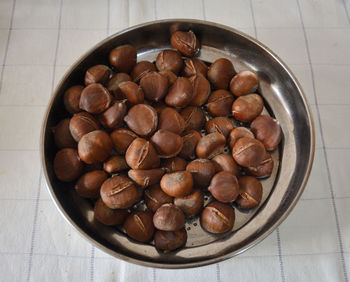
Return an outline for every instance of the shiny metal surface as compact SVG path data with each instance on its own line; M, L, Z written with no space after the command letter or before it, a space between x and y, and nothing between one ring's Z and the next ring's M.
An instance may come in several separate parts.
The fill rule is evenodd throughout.
M291 72L273 52L256 40L232 28L212 23L195 20L162 20L133 27L111 36L97 45L74 64L66 74L57 87L53 95L44 120L41 139L41 150L43 167L50 194L57 207L66 220L76 228L78 232L97 247L114 256L123 260L147 266L167 268L180 268L200 266L220 261L241 253L262 240L274 230L286 217L291 211L300 197L305 186L311 169L314 152L314 129L311 113L301 87ZM202 46L199 57L207 63L221 57L229 58L233 63L236 70L251 69L258 73L260 84L259 90L265 100L266 112L276 117L280 122L284 134L283 141L273 155L276 165L272 176L262 181L264 188L263 201L259 207L249 212L242 212L236 209L236 222L233 231L223 235L212 235L203 231L199 225L198 219L194 219L187 223L187 229L189 233L189 241L184 249L165 255L159 252L150 244L141 244L127 238L122 231L101 225L94 220L92 203L77 196L71 186L59 182L55 177L52 166L54 156L56 151L51 130L58 121L66 116L63 105L62 97L65 90L75 84L82 84L85 70L92 65L100 63L108 63L108 53L114 47L123 44L132 44L138 49L138 60L148 59L152 61L161 49L169 48L170 31L175 29L194 30Z

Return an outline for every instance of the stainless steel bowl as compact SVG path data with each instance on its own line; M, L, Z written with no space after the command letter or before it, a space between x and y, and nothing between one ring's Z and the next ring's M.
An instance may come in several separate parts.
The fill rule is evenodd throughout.
M180 268L200 266L220 261L241 253L264 239L287 217L300 197L306 184L312 166L314 151L314 128L311 113L304 94L297 80L285 64L269 49L258 41L243 33L229 27L197 20L162 20L136 26L113 35L98 44L77 61L68 71L55 90L44 120L41 139L41 150L43 167L50 194L58 209L66 220L75 227L77 231L97 247L113 256L130 262L148 266L166 268ZM121 44L131 44L138 49L138 60L153 60L159 51L170 47L170 30L193 30L201 43L201 51L198 57L207 62L211 62L220 57L230 58L237 70L250 69L258 73L260 84L259 89L265 101L266 106L265 111L274 116L280 121L284 136L282 143L273 155L276 165L273 176L263 181L264 191L263 202L259 207L247 213L237 210L237 219L234 229L227 234L214 236L205 232L199 227L198 220L193 220L187 224L191 238L184 249L165 255L159 252L150 244L141 244L130 239L120 230L103 226L94 220L92 204L76 195L72 186L59 182L54 175L52 164L56 151L51 130L61 118L66 117L62 97L66 89L75 84L82 84L82 79L87 68L95 64L108 63L108 54L111 49Z

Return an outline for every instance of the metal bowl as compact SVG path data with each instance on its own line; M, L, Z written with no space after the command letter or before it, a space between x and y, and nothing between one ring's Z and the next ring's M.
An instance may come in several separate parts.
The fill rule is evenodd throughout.
M147 266L166 268L183 268L200 266L217 262L241 253L264 239L287 217L300 197L306 184L312 165L314 153L314 127L309 107L299 83L285 64L270 50L258 41L243 33L229 27L197 20L162 20L136 26L113 35L101 42L79 59L68 71L55 90L44 120L41 139L41 150L43 167L50 194L57 207L65 219L76 228L76 230L97 247L115 257L130 262ZM273 154L276 165L272 176L263 182L264 190L263 201L259 207L249 212L244 212L236 209L237 219L233 231L222 235L212 235L203 231L195 218L186 224L190 234L186 247L178 251L167 254L160 253L150 244L142 244L129 239L121 230L103 226L94 220L92 203L77 196L72 186L62 183L55 177L52 164L56 150L51 129L63 118L67 116L63 104L62 98L66 89L75 84L81 84L87 67L97 64L108 64L108 54L111 49L121 44L131 44L137 48L139 60L154 60L159 51L170 47L170 32L177 29L194 31L201 44L200 58L209 63L221 57L230 58L237 71L247 69L257 71L260 83L259 90L265 101L265 111L279 120L284 136L279 148Z

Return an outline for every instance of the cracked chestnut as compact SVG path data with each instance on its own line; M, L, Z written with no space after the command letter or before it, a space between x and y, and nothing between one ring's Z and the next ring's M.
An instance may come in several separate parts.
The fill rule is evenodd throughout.
M263 144L259 141L256 139L246 137L242 137L236 142L232 149L232 155L235 161L240 165L244 167L255 167L259 165L262 161L265 155L265 148Z
M170 41L172 46L179 51L184 55L188 57L192 57L195 56L199 49L199 43L194 33L191 30L187 32L179 31L177 31L172 34Z
M262 191L263 193L262 184L255 177L249 176L244 176L239 179L239 195L236 201L239 207L245 209L249 209L257 206L260 202L262 198Z
M144 200L147 207L147 208L153 212L156 212L157 209L164 204L173 202L173 198L165 193L162 189L161 189L159 184L154 184L156 185L153 185L149 188L145 190L144 195Z
M235 219L235 212L233 208L228 204L221 203L217 201L214 201L207 205L204 209L201 214L201 226L207 231L211 233L223 233L228 231L232 229L234 225Z
M133 169L150 169L159 167L160 161L155 149L152 144L148 141L144 139L140 138L135 138L130 145L127 150L125 156L127 164Z
M137 241L142 242L147 242L151 240L155 231L153 223L153 216L151 212L147 211L136 211L129 215L125 221L123 226L128 236Z

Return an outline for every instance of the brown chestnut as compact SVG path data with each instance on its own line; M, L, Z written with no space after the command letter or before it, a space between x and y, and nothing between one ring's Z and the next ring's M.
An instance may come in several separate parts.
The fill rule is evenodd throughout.
M184 67L183 74L185 77L189 77L200 74L204 76L205 77L207 77L208 68L206 64L204 62L197 58L187 58L185 61L185 65Z
M92 114L99 114L108 109L110 105L112 100L111 96L106 88L104 88L101 84L95 83L93 83L84 88L81 94L79 105L80 109L84 110Z
M179 51L184 55L188 57L192 57L195 56L199 49L199 43L194 33L191 30L187 32L179 31L177 31L172 34L170 41L172 46Z
M264 106L262 98L257 94L250 94L242 96L241 96L236 99L232 105L232 113L235 118L240 121L247 122L251 121L261 114L262 111Z
M83 170L83 164L81 161L77 152L77 150L70 148L64 148L57 152L54 159L53 168L56 175L59 180L65 182L69 182L74 180L78 178L81 174Z
M135 48L133 46L129 45L122 45L112 50L109 55L109 60L110 64L114 67L117 72L130 73L133 68L136 64L137 56L137 52Z
M84 135L80 140L78 144L78 150L79 156L85 163L89 164L93 164L97 163L102 162L109 156L112 150L113 145L111 139L108 134L104 131L100 130L95 130Z
M161 189L159 184L154 184L156 185L153 185L149 188L145 190L144 195L144 200L147 207L147 208L153 212L157 212L155 211L161 206L166 203L171 203L173 202L173 198L165 193L162 189Z
M149 100L157 102L161 100L166 95L168 90L169 84L168 78L156 72L148 72L140 81L140 85L144 92L145 97Z
M187 131L193 129L197 130L201 130L202 129L204 125L206 120L205 115L202 109L198 107L194 107L190 106L191 107L187 107L181 111L181 115L183 118L185 122L185 130Z
M166 253L172 251L181 247L185 245L187 241L187 233L184 227L182 229L175 231L164 231L160 230L156 231L154 235L154 239L155 247L158 249L162 250Z
M76 85L69 88L69 89L65 91L63 99L64 105L67 111L71 114L77 113L81 111L79 105L79 103L82 91L83 91L84 87L80 85Z
M170 106L183 108L189 104L193 97L193 88L191 83L188 78L183 77L179 77L176 81L170 88L168 93L165 98L165 103Z
M200 139L196 147L196 153L199 158L208 159L210 159L223 152L226 142L226 141L225 137L221 134L217 132L215 132L204 136Z
M221 134L227 138L230 133L234 127L234 122L230 119L226 117L215 117L217 118L213 118L207 121L206 124L205 129L206 127L206 132L209 133L217 132Z
M54 138L56 146L60 149L69 147L70 148L76 148L77 144L73 138L71 134L69 128L70 120L71 119L67 118L62 120L53 128Z
M148 211L135 211L130 215L129 215L125 221L123 226L128 236L137 241L142 242L147 242L151 240L155 231L153 223L153 214Z
M148 105L144 104L137 104L131 108L128 112L127 116L125 116L124 120L129 128L137 134L141 136L148 136L152 134L156 130L158 123L158 117L157 113L154 108Z
M236 74L232 79L230 83L230 91L236 96L241 96L247 94L252 93L256 91L258 86L258 78L256 74L256 73L249 71L245 70L247 71L242 71Z
M126 81L131 81L131 77L128 74L124 73L118 73L113 76L110 79L107 85L107 89L115 98L119 99L123 99L126 97L123 97L123 93L120 91L119 84Z
M110 107L98 117L100 122L105 128L109 129L113 129L117 128L121 126L123 122L123 120L127 112L127 107L125 103L125 99L124 101L117 101Z
M74 139L74 140L78 142L84 135L95 130L99 130L100 126L98 122L93 116L86 112L82 112L75 114L71 119L69 125L69 129L71 134Z
M184 131L185 127L185 121L183 117L175 110L173 108L165 107L160 112L159 117L158 128L161 129L170 131L177 134L181 134Z
M196 159L188 164L186 168L186 170L190 172L192 174L195 186L198 187L202 188L206 188L209 186L210 182L216 171L215 167L212 161L211 161L207 159Z
M181 150L183 146L183 139L179 135L167 130L160 129L154 134L150 140L158 153L159 157L164 158L170 158L176 156Z
M148 169L155 168L159 167L160 161L155 149L152 144L148 141L144 139L140 138L136 138L130 145L127 150L125 156L127 164L133 169Z
M100 170L95 170L86 173L80 177L75 186L75 189L79 195L80 196L86 198L90 198L95 199L99 197L100 193L100 188L103 183L107 178L107 174L104 171Z
M201 214L201 226L207 231L211 233L223 233L228 231L232 229L235 221L235 212L233 208L229 204L225 204L217 201L214 201L207 205L204 209Z
M239 127L235 128L230 132L228 141L231 151L236 141L240 138L245 137L254 138L254 134L248 129L244 127Z
M173 72L176 76L182 69L183 65L183 61L180 53L174 50L163 50L157 55L156 62L156 66L159 71L162 71L167 70Z
M160 71L159 74L160 74L168 79L168 85L170 86L174 84L177 78L177 77L173 72L165 70L166 71Z
M278 120L266 115L261 115L254 119L250 126L252 131L257 139L263 143L266 149L270 151L276 149L282 138L282 131L279 123Z
M184 213L187 216L192 216L196 215L200 212L203 207L204 203L204 196L200 189L195 189L192 193L186 196L180 197L176 197L174 200L174 204L180 208Z
M133 182L128 178L124 176L115 175L106 180L102 185L100 191L101 198L104 203L110 208L115 209L123 209L131 207L138 199L138 194L137 189Z
M161 168L156 168L158 169L140 170L132 170L132 169L128 171L128 175L134 182L143 187L146 187L158 183L165 172L165 170Z
M132 142L132 141L138 137L135 133L127 129L123 128L119 128L119 129L114 130L110 135L111 138L114 146L119 153L124 154L126 153L127 149Z
M226 116L231 115L232 107L233 101L234 103L234 98L232 94L229 92L225 90L215 90L209 97L208 102L206 105L208 111L210 115L215 116Z
M255 177L249 176L244 176L239 179L239 195L236 201L239 207L245 209L249 209L257 206L260 202L262 198L262 194L263 190L262 185Z
M274 164L274 162L270 154L271 153L266 152L264 157L260 164L256 167L249 167L245 168L246 175L247 174L254 176L258 178L262 178L270 176L273 170Z
M155 213L153 217L153 223L156 228L160 230L167 231L175 231L180 229L184 227L185 222L185 218L184 214L180 208L171 203L166 203L161 206Z
M181 157L189 160L194 159L196 156L196 148L199 141L202 137L200 133L198 131L194 130L190 130L182 136L183 141L183 145L182 149L179 154Z
M190 82L192 83L193 91L193 97L191 101L190 100L190 105L195 106L202 106L207 100L211 92L211 89L209 81L202 75L200 73L189 78Z
M121 92L127 101L128 102L128 106L132 106L138 104L142 104L144 101L144 93L142 89L139 85L134 82L130 81L126 81L119 84L119 88Z
M186 169L187 163L185 160L179 157L173 157L175 158L166 159L162 162L162 166L166 171L167 173L171 172L182 171Z
M186 171L176 171L178 172L167 173L163 176L160 182L161 189L167 194L170 196L174 197L185 196L191 193L192 192L193 184L194 184L192 175L190 172Z
M219 201L224 203L228 203L232 201L236 200L237 197L239 193L239 186L238 181L236 177L233 173L226 171L221 171L223 172L218 172L211 180L210 185L208 189L214 198Z
M255 167L259 165L263 159L265 155L265 149L263 144L259 141L255 139L246 137L245 137L238 139L232 149L232 155L236 162L240 165L244 167Z
M128 215L128 211L125 209L111 209L105 205L101 199L100 199L95 203L94 212L94 217L100 222L105 225L110 226L118 225L123 223Z
M86 86L94 83L100 83L104 85L105 84L108 82L111 72L110 68L108 66L104 65L96 65L91 67L86 71L84 81Z
M232 78L235 74L235 71L233 65L231 61L225 58L220 58L213 62L209 68L208 73L207 72L208 79L212 84L214 88L219 89L227 89L230 82Z
M103 167L104 171L105 171L110 174L111 174L122 171L128 168L128 166L127 164L124 156L112 156L104 162Z
M212 159L212 160L216 169L216 172L225 171L229 172L235 175L236 176L238 176L240 169L231 155L221 154L216 156Z
M150 72L156 71L154 64L148 61L141 61L136 64L131 73L132 80L137 83L139 83L142 78L147 74Z

